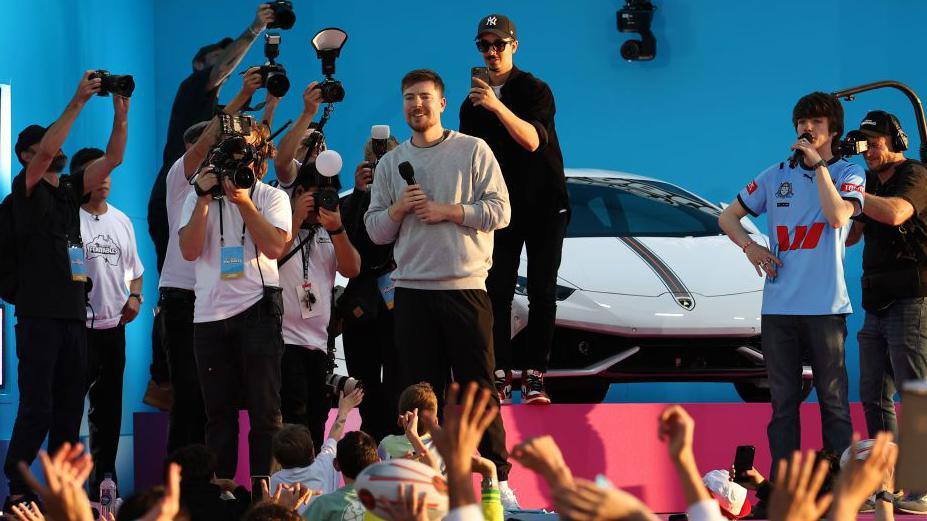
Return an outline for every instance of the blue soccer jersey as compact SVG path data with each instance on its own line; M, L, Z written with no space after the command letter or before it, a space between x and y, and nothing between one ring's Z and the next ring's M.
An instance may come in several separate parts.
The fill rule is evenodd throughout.
M807 169L800 163L793 169L786 163L774 165L763 172L737 195L739 202L754 217L767 212L768 230L772 251L782 262L776 277L765 281L762 314L809 315L847 314L852 312L844 277L845 241L850 225L835 230L829 225L824 215L819 197L815 171ZM857 165L836 158L827 163L830 175L841 197L852 202L857 202L861 211L865 186L865 172Z

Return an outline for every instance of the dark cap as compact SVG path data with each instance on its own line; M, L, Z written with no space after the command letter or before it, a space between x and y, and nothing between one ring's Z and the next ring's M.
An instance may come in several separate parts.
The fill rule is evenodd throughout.
M202 47L196 54L193 59L193 64L204 59L205 55L216 50L220 50L225 48L233 42L232 38L226 37L218 42Z
M901 128L899 120L893 115L884 111L878 110L868 112L863 120L860 124L859 130L865 134L871 136L895 136L897 130Z
M91 147L89 148L83 148L74 153L69 164L69 170L71 174L74 174L85 169L89 164L91 162L105 155L104 151L98 148Z
M508 17L500 14L491 14L481 19L479 23L476 38L478 39L481 34L488 32L492 33L503 39L517 39L515 26Z
M34 124L27 127L19 133L14 149L17 158L25 167L26 163L21 158L21 154L26 151L29 147L39 143L43 137L47 129L39 125Z

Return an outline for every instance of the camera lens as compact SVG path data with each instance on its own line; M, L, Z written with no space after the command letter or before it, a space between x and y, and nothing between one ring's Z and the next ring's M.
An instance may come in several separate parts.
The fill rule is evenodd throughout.
M233 171L230 177L234 185L239 188L250 189L255 183L255 176L253 172L248 166L240 165L237 169Z
M621 45L620 52L622 58L628 61L634 61L639 59L641 50L640 46L640 42L636 40L628 40Z
M268 25L268 28L278 28L288 30L294 26L296 19L296 15L292 8L292 3L285 1L279 1L272 4L272 6L274 13L274 21Z
M279 72L272 72L268 74L265 84L266 83L266 90L272 95L279 98L284 96L288 91L290 87L290 83L285 73Z

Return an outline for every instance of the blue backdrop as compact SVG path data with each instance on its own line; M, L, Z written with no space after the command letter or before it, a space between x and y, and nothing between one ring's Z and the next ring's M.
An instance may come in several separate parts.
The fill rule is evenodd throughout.
M350 33L335 74L347 87L347 99L338 105L327 130L329 144L344 155L347 187L371 124L389 124L401 139L409 136L401 115L400 78L410 69L422 67L437 69L447 84L448 109L443 118L445 126L456 129L458 108L469 87L469 67L482 64L472 41L478 18L496 10L512 17L521 42L515 64L549 82L556 96L558 129L567 166L622 170L665 179L682 185L714 201L727 201L762 168L787 157L794 134L790 119L793 103L812 90L829 91L882 79L897 79L917 89L927 89L927 75L921 69L921 24L927 17L927 3L898 0L867 1L850 0L757 2L658 0L653 27L659 44L655 61L631 64L621 61L617 49L627 37L616 32L615 12L623 3L615 0L406 3L345 0L330 2L295 0L298 17L295 29L283 33L280 61L287 67L293 86L278 110L278 125L300 111L302 87L322 74L309 40L320 28L337 26ZM225 36L237 37L253 18L256 2L248 0L33 0L26 16L19 1L0 0L4 17L0 39L0 83L11 83L13 136L29 123L49 124L61 113L83 70L96 68L135 75L137 84L130 115L130 137L125 162L115 175L111 202L133 218L146 271L144 310L127 331L127 359L123 434L131 435L131 413L146 408L141 404L150 356L151 310L156 301L155 259L145 220L148 193L160 163L171 103L178 84L190 71L191 58L199 47ZM617 401L737 401L730 384L630 384L613 386L609 399ZM84 146L104 146L113 114L110 101L93 99L78 120L64 148L70 154ZM845 105L847 128L853 128L870 108L883 108L898 114L912 138L912 151L919 145L911 110L900 94L879 92ZM11 318L7 318L5 366L7 385L0 392L0 440L9 439L17 401ZM850 317L847 350L851 399L858 400L857 332L862 314ZM847 279L854 305L859 303L860 252L858 246L847 253ZM261 39L244 59L242 66L263 63ZM236 73L221 91L221 101L228 101L241 84ZM0 193L7 193L9 179L0 176ZM14 157L13 174L20 168Z

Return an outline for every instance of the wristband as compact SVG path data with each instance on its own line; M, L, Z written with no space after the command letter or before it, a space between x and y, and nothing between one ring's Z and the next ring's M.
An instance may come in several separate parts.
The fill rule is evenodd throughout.
M828 165L827 162L822 159L815 163L812 167L812 169L815 170L820 167L824 167L825 169Z
M329 235L333 236L341 234L345 232L345 228L343 226L339 226L336 230L330 231L327 230Z
M255 38L257 38L260 34L261 30L255 31L252 25L249 25L248 28L248 32Z
M139 304L142 304L143 303L143 299L141 295L137 293L130 293L128 297L129 298L135 298L138 300Z
M752 239L748 239L742 246L742 250L745 254L747 249L750 245L756 244L755 243Z

